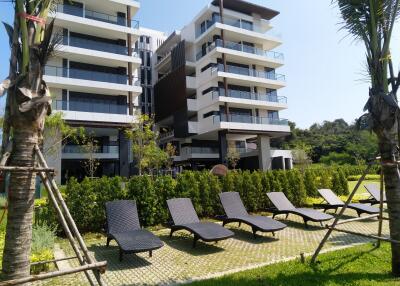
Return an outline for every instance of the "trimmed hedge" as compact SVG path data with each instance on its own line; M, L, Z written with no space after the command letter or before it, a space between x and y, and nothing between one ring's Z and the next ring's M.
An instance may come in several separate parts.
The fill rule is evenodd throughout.
M136 200L141 221L143 226L152 226L167 223L169 216L165 200L177 197L186 197L191 198L195 208L200 217L213 217L224 213L217 194L221 192L238 191L246 207L251 212L257 212L262 211L271 206L266 194L273 191L282 192L297 206L304 206L307 196L317 197L317 188L332 188L338 195L348 194L347 180L344 170L331 168L325 170L309 169L302 173L296 169L285 171L281 170L268 172L232 171L225 177L217 177L206 171L199 172L191 171L186 171L178 175L176 179L169 176L134 176L126 182L120 177L93 179L86 178L80 183L74 178L70 179L65 190L65 199L80 231L84 232L95 231L101 231L105 225L105 210L104 206L107 201L126 199L131 200ZM55 212L45 204L38 216L40 221L44 221L49 225L55 225Z

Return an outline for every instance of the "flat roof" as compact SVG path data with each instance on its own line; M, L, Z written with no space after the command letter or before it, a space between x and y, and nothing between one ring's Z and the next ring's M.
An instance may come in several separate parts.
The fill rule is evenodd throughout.
M249 15L256 14L260 15L263 19L270 20L276 16L279 15L279 12L268 8L245 1L241 0L223 0L224 8L245 14ZM215 6L219 6L220 0L213 0L211 4Z

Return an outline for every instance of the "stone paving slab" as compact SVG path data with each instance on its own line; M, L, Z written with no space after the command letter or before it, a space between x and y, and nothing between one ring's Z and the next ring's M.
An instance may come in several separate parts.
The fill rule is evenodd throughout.
M107 249L104 237L87 241L89 250L96 260L108 262L107 272L103 277L108 285L171 285L218 276L225 274L258 267L276 262L299 257L300 253L312 253L318 245L327 231L318 224L310 223L309 229L305 229L301 218L291 215L288 220L282 220L289 225L285 230L278 232L274 238L269 234L261 234L257 239L253 238L250 227L243 225L239 228L237 224L233 224L226 226L235 232L235 238L216 243L207 243L199 242L196 248L192 249L192 237L183 231L174 233L174 237L170 240L168 229L155 232L165 243L164 247L153 252L152 259L145 253L134 255L125 255L123 262L119 261L118 249L114 241ZM372 241L370 239L343 233L334 232L323 250L328 251ZM377 234L378 221L373 219L341 225L341 228L368 234ZM42 285L87 285L83 274L40 283ZM388 223L384 221L383 234L388 235ZM67 256L72 254L71 248L63 246ZM346 214L351 218L355 216L355 212L349 210ZM78 266L72 262L73 266Z

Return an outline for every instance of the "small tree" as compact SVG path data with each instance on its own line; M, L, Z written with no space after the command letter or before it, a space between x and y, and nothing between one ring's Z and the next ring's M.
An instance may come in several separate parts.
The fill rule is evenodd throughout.
M292 151L293 160L296 165L298 165L302 173L304 173L309 164L312 162L309 156L311 152L312 148L303 142L299 143L298 143Z
M229 148L227 153L226 158L227 161L229 166L235 170L240 160L240 153L234 148Z
M158 132L154 131L154 122L153 117L146 114L138 115L137 121L131 124L130 128L125 131L127 137L132 140L132 147L133 155L136 160L136 165L139 171L139 175L142 175L144 170L152 170L160 167L167 163L168 159L168 154L161 149L157 144L158 136Z
M174 161L174 156L176 156L176 148L173 144L169 143L168 142L164 150L166 153L168 158L166 162L166 167L168 171L170 171L172 170L172 166Z
M88 175L89 175L89 178L94 178L97 170L100 164L99 160L96 158L95 154L98 153L99 148L98 143L98 141L96 140L91 136L88 137L84 139L85 144L81 147L84 152L84 153L88 155L87 159L83 161L83 167Z

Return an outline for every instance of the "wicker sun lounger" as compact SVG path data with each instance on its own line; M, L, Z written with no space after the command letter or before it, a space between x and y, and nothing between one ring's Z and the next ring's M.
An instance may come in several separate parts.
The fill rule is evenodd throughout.
M232 237L234 233L218 224L210 222L200 222L192 203L190 199L186 198L178 198L174 199L171 199L167 201L168 208L173 222L171 226L170 238L174 232L180 230L186 230L194 235L193 243L193 247L196 247L196 242L200 239L206 242L224 240Z
M252 229L253 234L256 239L256 231L265 232L271 232L274 236L276 231L279 231L287 227L286 225L280 222L268 217L263 216L249 215L240 197L239 193L235 192L226 192L219 194L220 199L225 212L227 216L221 217L224 225L234 222L243 223L249 225Z
M107 245L108 247L111 240L115 240L119 246L120 260L122 262L123 254L127 254L145 252L149 251L150 258L152 255L152 251L160 248L163 246L163 242L156 236L150 232L141 228L138 215L136 203L135 201L114 201L106 203L107 231Z
M321 190L317 190L327 203L325 204L315 204L314 207L319 208L323 208L324 210L325 211L330 209L334 209L336 212L338 208L342 208L345 204L332 190L328 189L319 189ZM349 203L348 208L355 210L359 216L364 213L369 214L377 214L379 213L379 209L371 206L359 203Z
M270 192L272 193L267 193L267 195L271 201L275 208L271 209L273 214L273 218L277 215L282 214L286 214L286 219L290 214L294 214L302 217L306 228L308 221L319 222L322 224L322 222L330 220L334 217L333 216L314 210L306 208L296 208L287 198L284 193L280 192Z
M371 197L368 199L364 200L360 200L361 203L370 203L371 205L380 204L380 186L377 184L367 184L364 186L370 195ZM383 203L386 203L387 201L385 191L383 194Z

